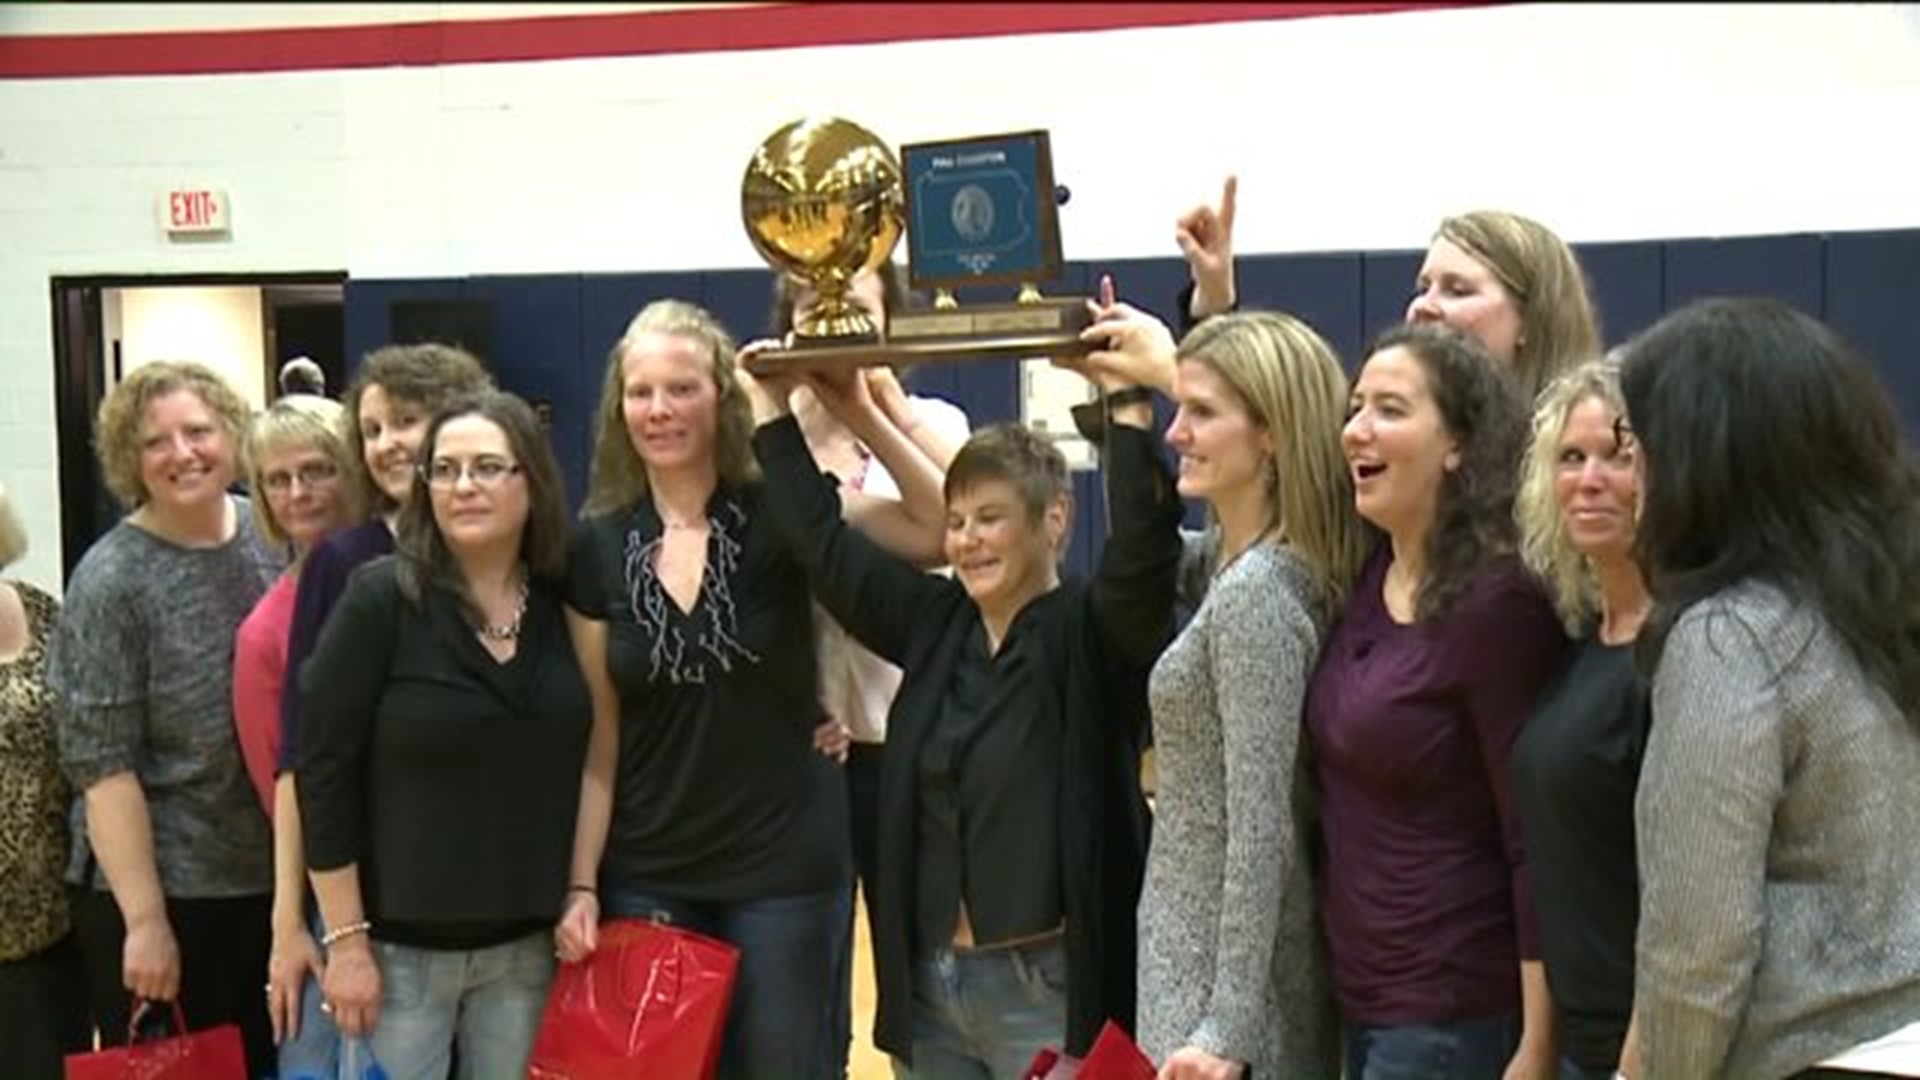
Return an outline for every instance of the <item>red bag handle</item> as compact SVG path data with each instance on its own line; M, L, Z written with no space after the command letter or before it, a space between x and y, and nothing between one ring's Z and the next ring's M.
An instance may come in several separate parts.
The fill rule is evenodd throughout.
M128 1023L127 1046L138 1045L139 1022L146 1014L150 1005L158 1004L154 1000L134 997ZM180 1003L177 998L170 1004L174 1021L176 1035L185 1035L189 1032Z

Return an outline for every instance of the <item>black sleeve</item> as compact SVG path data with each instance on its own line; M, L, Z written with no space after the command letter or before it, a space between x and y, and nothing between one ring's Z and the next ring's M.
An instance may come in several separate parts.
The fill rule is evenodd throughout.
M597 517L577 523L570 539L566 573L562 593L565 604L576 613L598 622L607 619L606 607L604 566L601 551L600 537L605 527L601 519Z
M1190 280L1177 293L1175 302L1178 337L1183 338L1207 318L1213 316L1196 317L1192 314L1191 307L1195 289L1194 283ZM1235 303L1229 308L1229 312L1239 311L1239 300L1236 295Z
M390 557L374 561L355 574L322 631L316 647L299 678L305 721L305 740L297 789L309 869L320 871L337 869L360 861L366 835L366 764L374 732L375 714L389 678L404 606L395 575L395 561Z
M278 770L287 771L297 769L301 754L302 697L299 689L299 675L315 648L327 620L345 589L353 567L347 564L333 544L321 543L310 552L297 582L295 605L289 629L288 648L281 704Z
M924 572L884 551L843 520L840 499L832 481L817 468L795 420L788 416L757 429L753 446L765 473L764 504L782 541L807 573L816 598L862 645L893 664L901 665L913 632L944 590L958 587L946 578Z
M1179 531L1184 509L1151 431L1116 423L1110 430L1103 476L1111 531L1103 546L1092 590L1093 615L1104 637L1127 661L1144 666L1153 663L1171 633L1179 567L1184 547Z

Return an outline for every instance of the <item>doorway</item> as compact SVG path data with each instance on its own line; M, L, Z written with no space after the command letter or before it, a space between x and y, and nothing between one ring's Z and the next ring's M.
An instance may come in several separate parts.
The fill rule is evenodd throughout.
M104 486L93 447L93 425L100 401L127 371L151 359L190 359L204 361L230 379L254 408L263 408L278 396L277 375L283 362L304 354L325 372L329 393L337 395L344 381L344 271L270 274L166 275L109 275L55 278L51 281L63 584L91 543L121 518L123 511Z

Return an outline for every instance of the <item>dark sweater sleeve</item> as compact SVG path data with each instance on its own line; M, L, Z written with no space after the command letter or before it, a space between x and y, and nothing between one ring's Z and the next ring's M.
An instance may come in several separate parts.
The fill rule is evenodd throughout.
M884 551L843 520L840 501L832 481L817 468L795 420L788 416L757 429L753 446L765 473L764 504L783 543L805 570L817 599L864 647L897 666L903 666L908 643L944 591L960 587L943 577L921 571Z
M373 562L352 579L300 676L304 713L310 722L297 791L305 836L308 868L317 871L334 870L360 861L366 835L367 765L378 705L388 682L404 606L395 573L396 563L391 558Z
M1195 291L1195 284L1190 279L1178 292L1175 299L1177 324L1181 338L1212 316L1197 317L1192 314L1191 307ZM1240 310L1237 296L1235 302L1228 310L1228 313Z
M1547 596L1515 562L1504 565L1476 596L1463 598L1460 622L1448 630L1451 640L1467 651L1462 660L1469 717L1498 818L1502 842L1511 870L1511 887L1520 956L1528 961L1540 959L1535 896L1530 868L1523 851L1522 834L1511 779L1511 753L1517 737L1566 657L1567 638Z
M277 768L282 772L298 770L301 764L302 707L301 674L306 663L314 652L328 618L344 592L353 567L333 544L322 543L312 550L300 574L288 637L286 666L280 705L280 747Z
M1111 531L1104 542L1092 591L1095 619L1103 635L1125 660L1147 667L1155 660L1171 633L1179 570L1184 548L1179 529L1184 509L1151 431L1116 423L1110 431L1103 476Z

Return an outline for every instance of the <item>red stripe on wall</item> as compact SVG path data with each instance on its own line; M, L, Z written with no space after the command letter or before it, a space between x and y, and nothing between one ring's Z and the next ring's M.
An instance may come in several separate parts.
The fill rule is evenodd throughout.
M796 3L765 6L352 26L0 37L0 78L68 78L239 73L548 60L877 43L1399 12L1484 5L1461 3Z

